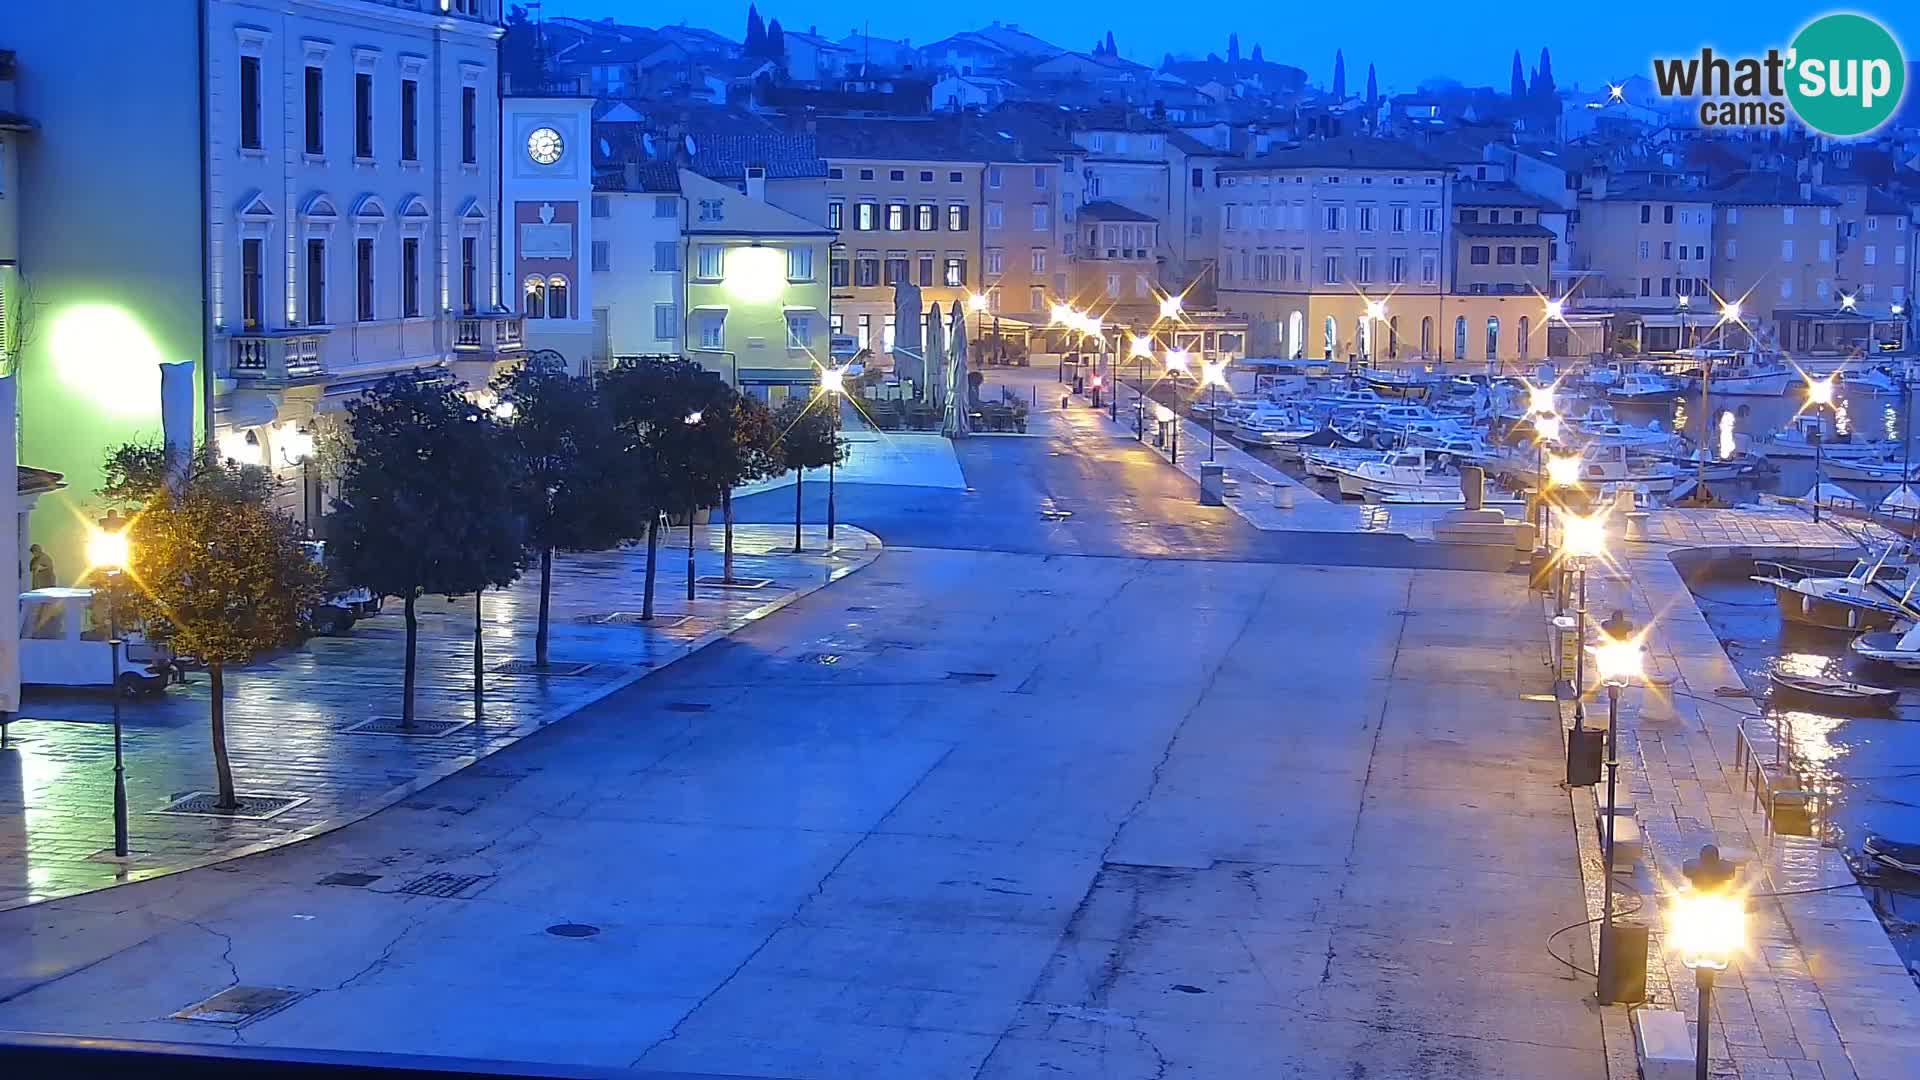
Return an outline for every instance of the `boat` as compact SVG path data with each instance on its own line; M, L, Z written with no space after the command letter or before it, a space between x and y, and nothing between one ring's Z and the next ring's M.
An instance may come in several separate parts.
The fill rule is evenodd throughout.
M1676 358L1697 360L1709 367L1709 393L1713 395L1736 396L1783 396L1796 375L1794 369L1776 359L1754 351L1740 352L1694 348L1673 354ZM1690 381L1691 387L1698 388L1701 379L1696 375Z
M1899 461L1866 459L1845 459L1836 461L1825 461L1821 469L1828 478L1896 484L1905 484L1920 476L1920 465L1906 465Z
M1880 369L1873 368L1862 370L1848 371L1844 369L1837 373L1837 378L1846 389L1862 391L1877 396L1894 396L1900 394L1901 390L1899 379Z
M1627 447L1618 445L1590 444L1580 452L1580 482L1593 486L1624 483L1640 486L1651 493L1670 491L1686 474L1684 469L1669 462L1629 455Z
M1460 474L1447 456L1419 448L1410 448L1391 452L1383 459L1334 470L1341 494L1347 497L1357 497L1374 500L1390 494L1417 495L1433 492L1459 491Z
M1920 844L1893 841L1876 834L1870 834L1863 840L1862 851L1869 858L1883 867L1911 875L1920 876Z
M1617 384L1607 389L1607 396L1613 401L1631 403L1654 403L1677 397L1683 390L1681 383L1673 377L1655 372L1641 370L1625 372Z
M1664 455L1660 458L1673 464L1680 469L1685 476L1697 479L1704 478L1708 483L1732 480L1755 470L1763 460L1749 455L1743 455L1724 459L1715 457L1702 448L1696 448L1691 454L1679 455Z
M1646 426L1615 422L1587 424L1582 432L1590 444L1622 446L1649 453L1670 453L1675 445L1675 437L1652 423Z
M1769 458L1814 458L1817 454L1827 462L1875 458L1888 459L1899 454L1898 444L1891 441L1856 439L1850 434L1836 434L1830 420L1809 413L1800 415L1787 429L1774 433L1770 440L1756 444L1755 450Z
M1612 406L1602 401L1594 401L1588 403L1585 409L1578 413L1569 413L1563 417L1564 424L1576 431L1584 432L1588 425L1618 423L1618 416Z
M1861 634L1852 639L1849 645L1850 651L1864 659L1905 670L1920 670L1920 623L1903 631L1878 631Z
M1385 452L1369 448L1328 446L1305 449L1302 454L1303 469L1309 476L1325 479L1337 479L1336 470L1353 467L1365 462L1382 460L1386 456Z
M1902 619L1920 619L1920 611L1909 604L1911 590L1905 553L1890 547L1876 558L1862 558L1845 576L1835 576L1831 572L1771 562L1756 562L1756 570L1764 571L1750 576L1751 580L1771 586L1783 620L1801 625L1859 633L1891 630Z
M1836 710L1868 710L1879 711L1889 709L1897 702L1899 690L1827 677L1793 674L1772 670L1768 676L1776 701Z
M1384 407L1392 403L1369 387L1352 387L1332 392L1313 399L1312 404L1318 408L1335 411L1348 410L1371 410Z
M1366 385L1384 398L1409 399L1425 399L1433 385L1432 378L1424 373L1370 369L1363 374Z

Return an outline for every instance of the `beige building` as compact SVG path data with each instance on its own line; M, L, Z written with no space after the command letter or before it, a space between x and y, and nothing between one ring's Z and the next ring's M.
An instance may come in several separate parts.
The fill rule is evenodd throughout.
M1459 295L1548 295L1557 238L1540 220L1544 205L1538 198L1509 185L1456 182L1453 194L1453 259L1450 290Z
M1851 296L1854 309L1879 313L1890 312L1894 305L1905 306L1909 297L1914 267L1914 234L1911 208L1899 199L1864 184L1847 184L1823 188L1839 202L1836 214L1836 274L1833 291L1836 303Z
M1710 195L1703 191L1644 185L1612 190L1601 184L1592 196L1580 198L1570 227L1573 273L1586 275L1573 303L1613 298L1622 307L1651 312L1677 310L1679 299L1707 296L1714 250L1714 211Z
M1777 313L1837 305L1835 294L1838 200L1790 176L1758 172L1739 175L1708 192L1714 201L1714 242L1717 248L1712 281L1718 296L1740 302L1744 322L1757 332L1772 333L1785 340Z
M1061 294L1070 260L1060 241L1062 224L1059 203L1065 172L1058 157L1045 153L1030 153L1017 144L1008 144L995 153L996 160L986 162L983 173L980 288L985 290L988 312L1009 320L1044 324L1053 299Z
M1073 254L1066 302L1075 309L1101 315L1109 325L1145 328L1156 320L1163 292L1157 278L1161 226L1152 216L1108 200L1098 200L1079 208L1072 237Z

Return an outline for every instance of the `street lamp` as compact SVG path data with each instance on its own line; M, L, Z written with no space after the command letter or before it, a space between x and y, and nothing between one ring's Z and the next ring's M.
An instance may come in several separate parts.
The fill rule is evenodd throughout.
M1615 967L1617 943L1614 938L1612 920L1614 857L1619 812L1616 805L1618 762L1617 735L1619 698L1622 690L1642 675L1641 647L1622 613L1616 610L1602 626L1602 638L1593 648L1595 669L1608 691L1608 719L1606 759L1607 783L1604 810L1606 829L1604 851L1603 908L1597 983L1600 1004L1611 1004L1610 983Z
M829 493L827 509L827 549L830 555L834 548L836 521L836 493L835 489L838 448L838 438L840 398L845 388L845 368L823 368L820 377L820 388L824 396L829 397L832 410L832 451L829 456Z
M1175 320L1181 317L1183 309L1182 297L1174 293L1160 299L1159 308L1159 319L1164 320Z
M1217 415L1215 391L1218 387L1226 385L1225 373L1226 361L1206 361L1203 365L1202 381L1208 391L1208 403L1209 461L1213 461L1215 457L1216 437L1215 432Z
M1588 560L1605 554L1605 518L1602 514L1568 515L1562 525L1562 553L1570 560L1577 575L1576 640L1581 646L1576 650L1574 731L1582 730L1584 715L1584 689L1587 604L1586 573Z
M1730 300L1723 303L1720 308L1720 322L1718 328L1718 344L1722 349L1725 345L1725 330L1728 323L1739 324L1743 309L1738 301Z
M129 854L128 819L123 750L122 697L120 657L122 646L117 627L116 593L118 579L130 560L130 541L125 531L95 531L88 536L87 554L92 567L106 571L111 675L112 719L114 752L114 848L116 857L125 857Z
M1133 335L1130 344L1130 356L1137 361L1136 368L1136 441L1144 441L1144 418L1145 386L1144 378L1147 363L1153 352L1154 340L1151 336Z
M1365 308L1368 320L1366 348L1364 358L1370 366L1374 366L1374 361L1377 350L1377 323L1385 317L1386 305L1382 300L1372 299L1366 301Z
M1698 997L1698 1011L1695 1080L1707 1080L1711 1002L1715 975L1728 967L1734 954L1744 948L1746 915L1744 900L1730 889L1735 868L1720 858L1717 846L1703 845L1698 859L1685 861L1683 872L1691 884L1675 896L1668 913L1670 943L1680 954L1682 964L1695 972Z
M1163 431L1171 430L1170 464L1178 465L1178 442L1179 434L1178 413L1164 405L1156 404L1156 419Z
M1690 311L1690 295L1679 295L1676 300L1680 317L1682 334L1680 343L1682 350L1689 349L1690 327L1689 319Z
M1532 386L1529 390L1529 413L1537 416L1548 417L1558 416L1554 387L1550 386Z
M1832 404L1834 395L1833 376L1825 379L1810 379L1807 384L1807 404L1814 412L1816 420L1813 436L1816 453L1816 482L1813 489L1813 520L1816 525L1821 522L1821 488L1823 481L1823 449L1825 438L1825 409Z
M686 572L686 599L691 602L695 599L695 524L697 493L694 469L688 468L689 496L687 531ZM684 421L687 427L692 428L699 426L703 419L703 411L695 410L688 413Z

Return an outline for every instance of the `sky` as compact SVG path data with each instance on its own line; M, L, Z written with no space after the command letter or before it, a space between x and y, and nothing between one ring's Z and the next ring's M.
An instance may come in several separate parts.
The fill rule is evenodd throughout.
M1267 59L1302 67L1318 85L1330 83L1335 48L1344 49L1350 87L1363 87L1368 63L1375 63L1383 92L1410 91L1428 77L1447 76L1469 85L1508 86L1514 50L1532 67L1543 45L1550 48L1556 85L1594 88L1650 71L1654 56L1697 54L1702 45L1739 56L1785 46L1798 28L1817 15L1846 9L1873 16L1892 29L1910 60L1920 60L1920 4L1897 0L1833 6L1761 0L1676 3L1671 0L1612 0L1554 5L1375 1L1361 7L1339 3L1274 5L1270 0L1215 0L1191 14L1175 4L1112 0L1093 16L1082 3L1044 7L994 0L959 6L790 0L764 0L761 15L838 40L856 29L921 45L999 18L1065 48L1087 50L1110 29L1123 56L1156 66L1165 54L1225 54L1228 31L1238 30L1244 54L1259 42ZM682 22L712 28L738 40L744 35L747 0L545 0L546 16L605 17L647 26Z

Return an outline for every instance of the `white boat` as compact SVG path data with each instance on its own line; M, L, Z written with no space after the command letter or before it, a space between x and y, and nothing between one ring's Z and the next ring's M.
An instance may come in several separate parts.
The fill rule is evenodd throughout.
M1836 461L1830 460L1823 462L1822 471L1828 478L1882 483L1905 484L1920 476L1920 465L1910 466L1896 460L1860 459L1846 459Z
M1902 631L1881 631L1862 634L1852 639L1849 649L1861 658L1907 670L1920 670L1920 623Z
M1319 429L1319 425L1314 419L1288 407L1264 404L1248 411L1234 420L1227 433L1241 442L1262 445L1276 445L1309 436Z
M1390 405L1372 414L1368 422L1375 431L1397 434L1414 424L1443 422L1452 423L1451 419L1444 419L1424 405Z
M1741 352L1711 349L1689 349L1670 354L1675 359L1710 366L1709 392L1713 395L1742 396L1783 396L1797 374L1792 368L1775 357L1754 351ZM1701 377L1697 372L1688 379L1689 386L1697 391Z
M1391 403L1369 387L1358 387L1338 390L1313 399L1313 404L1319 408L1331 410L1351 410L1360 409L1371 410L1385 407Z
M1669 453L1675 448L1676 441L1673 435L1652 424L1645 426L1614 422L1588 424L1581 430L1589 444L1625 447L1650 454Z
M1640 370L1626 372L1617 384L1607 390L1607 395L1611 400L1631 403L1640 402L1650 403L1672 398L1682 393L1683 388L1677 379L1660 373Z
M1590 443L1580 454L1580 481L1586 485L1630 484L1655 493L1669 491L1687 475L1682 468L1669 462L1629 456L1627 446Z
M1828 463L1847 460L1888 459L1899 454L1899 446L1892 441L1857 439L1850 435L1837 435L1830 420L1810 414L1801 414L1787 430L1777 432L1767 441L1756 444L1755 450L1767 458L1814 458L1817 452ZM1822 440L1816 451L1815 432L1822 432Z
M1336 470L1354 466L1365 462L1382 460L1387 452L1367 448L1317 447L1304 450L1302 454L1303 469L1310 476L1325 479L1336 479Z
M1780 563L1758 562L1752 580L1773 587L1779 612L1785 621L1822 628L1864 632L1889 630L1900 621L1914 619L1916 612L1910 604L1913 590L1905 549L1890 547L1877 555L1860 559L1845 576Z
M1582 412L1563 415L1563 423L1577 431L1584 431L1588 425L1609 424L1618 422L1618 417L1612 406L1603 401L1594 401L1589 403Z
M1846 389L1862 391L1879 396L1897 396L1901 391L1899 379L1882 370L1876 368L1850 371L1844 369L1837 373L1837 378Z
M1395 493L1413 495L1432 490L1443 490L1450 486L1458 492L1459 473L1445 469L1436 456L1421 448L1392 451L1379 461L1366 462L1335 471L1341 494L1348 497L1375 498Z

